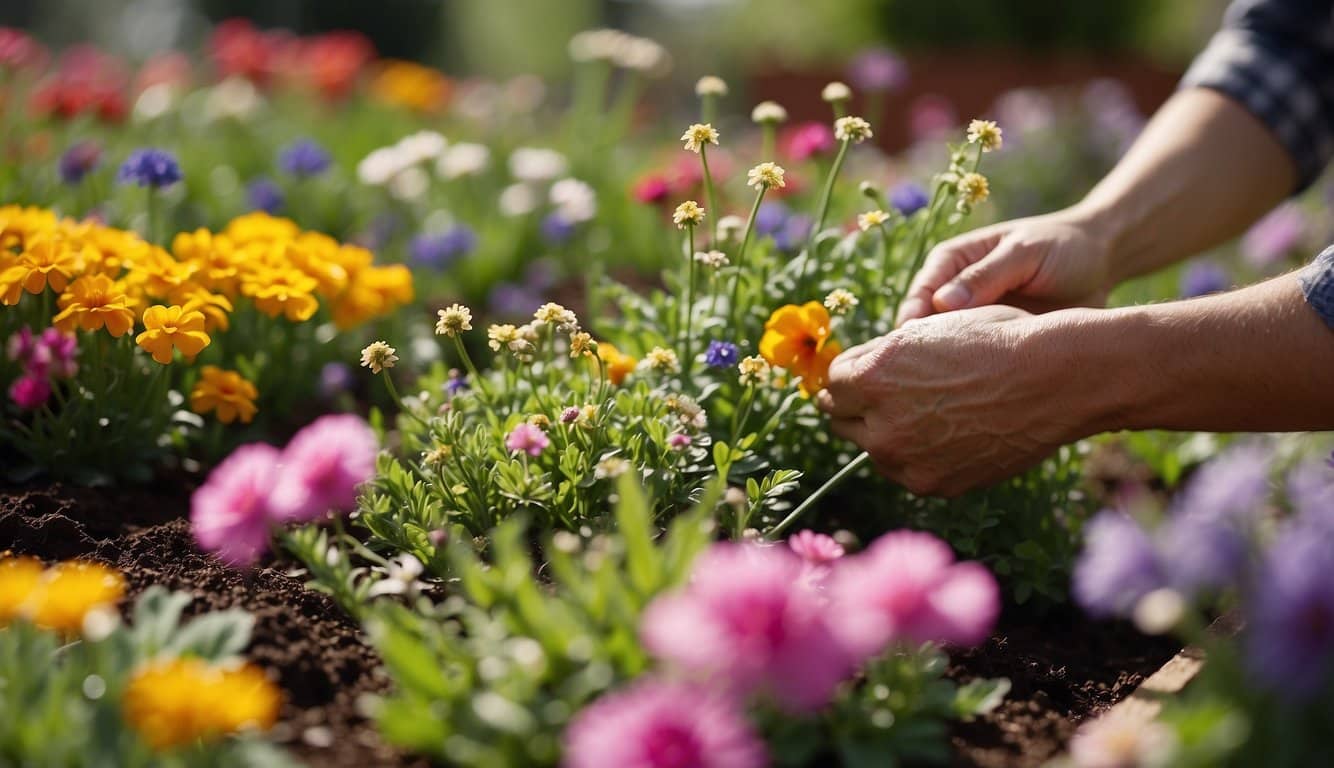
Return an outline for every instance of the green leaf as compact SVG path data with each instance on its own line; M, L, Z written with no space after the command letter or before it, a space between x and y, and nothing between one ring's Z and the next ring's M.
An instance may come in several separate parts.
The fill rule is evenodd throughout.
M624 541L626 554L626 566L631 582L641 595L650 595L662 582L660 556L653 544L649 504L637 479L630 473L624 473L618 480L618 500L615 510L615 515L620 534Z
M168 644L166 649L181 655L194 655L208 661L223 661L235 656L245 649L249 642L254 623L254 617L239 608L206 614L194 619L184 626Z
M177 631L183 610L193 599L190 595L182 592L171 592L159 585L154 585L146 590L135 603L132 614L133 632L136 651L145 657L154 655L165 647Z
M955 695L952 709L957 716L966 720L992 711L1002 702L1010 690L1011 684L1007 678L996 678L992 679L976 679L958 688Z

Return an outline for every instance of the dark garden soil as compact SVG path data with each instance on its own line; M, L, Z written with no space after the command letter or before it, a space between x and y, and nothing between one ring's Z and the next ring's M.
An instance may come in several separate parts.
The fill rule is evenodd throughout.
M385 692L389 685L372 650L362 641L357 627L326 597L304 588L301 578L286 574L280 563L242 575L195 551L184 515L187 481L178 479L163 489L104 490L51 487L0 489L0 548L52 560L80 556L107 562L126 574L131 598L154 583L196 595L191 612L241 606L258 620L248 656L276 677L287 697L276 736L295 754L313 766L351 767L428 765L383 743L356 703L361 696ZM1079 722L1117 703L1178 650L1171 643L1147 639L1123 624L1091 624L1072 614L1052 616L1039 625L1007 620L985 646L953 655L949 675L962 682L975 677L1009 677L1014 687L1004 703L989 716L953 727L955 767L999 768L1038 766L1060 751Z

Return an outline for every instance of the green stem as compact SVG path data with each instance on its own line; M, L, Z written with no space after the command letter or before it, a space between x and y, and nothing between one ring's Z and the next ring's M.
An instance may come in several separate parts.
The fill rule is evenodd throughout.
M147 187L147 217L146 238L149 243L156 244L156 210L154 189L151 185Z
M789 515L764 534L764 539L773 540L796 521L804 512L868 461L870 457L868 453L862 452L793 510Z
M412 410L404 405L403 399L398 392L387 369L382 372L382 377L386 385L388 391L401 413L406 413L429 431L430 425Z
M688 382L690 377L693 358L692 353L692 334L693 294L695 279L694 239L694 226L687 226L687 241L688 247L687 256L688 264L684 306L685 316L683 324L683 335L682 344L684 355L682 362L683 374L682 378L683 382Z
M760 185L747 222L741 245L737 253L736 274L733 284L728 310L734 324L740 333L740 316L738 311L739 291L744 269L746 252L753 233L756 217L767 188L766 186Z
M776 144L776 124L771 121L764 121L762 128L762 136L761 161L767 161L772 160L775 154Z
M452 338L459 355L466 369L478 388L488 401L492 398L485 381L482 377L466 350L466 349L458 335L453 335Z
M709 227L709 240L711 247L716 248L718 243L717 224L721 216L717 207L713 181L707 159L707 144L700 144L700 156L702 165L705 188L707 209L706 215L713 222ZM691 256L693 261L693 249Z
M832 165L823 190L816 220L809 234L806 249L807 262L802 268L802 282L804 283L811 267L815 260L815 243L817 235L823 229L831 202L834 187L847 153L851 140L845 139L841 143Z

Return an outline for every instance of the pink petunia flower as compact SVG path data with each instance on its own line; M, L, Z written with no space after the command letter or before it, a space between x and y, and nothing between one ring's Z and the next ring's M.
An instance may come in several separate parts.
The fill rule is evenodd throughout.
M524 422L517 425L507 436L505 440L505 446L511 453L525 453L533 457L537 457L551 444L545 433L537 426Z
M759 768L769 763L765 747L735 702L694 685L648 678L622 690L606 694L578 713L564 734L564 768Z
M804 530L788 538L788 545L790 549L808 563L815 565L827 565L844 556L845 552L844 548L830 536L809 530Z
M685 590L656 598L647 608L640 627L644 645L652 654L702 678L715 679L734 694L764 693L773 696L784 708L795 712L816 710L828 702L838 684L853 672L853 665L830 626L824 597L803 577L804 563L786 548L749 544L717 543L696 560L691 583Z
M203 485L191 497L191 527L196 540L201 549L215 554L227 564L242 566L252 565L267 548L270 530L269 496L280 474L280 452L267 444L254 443L240 446L212 471Z
M796 126L787 133L783 142L783 147L787 156L796 161L803 161L817 155L823 155L832 152L835 147L835 139L833 133L826 123L818 122L807 122Z
M50 373L58 378L72 378L78 372L78 366L75 358L78 352L77 339L74 335L64 333L53 327L44 330L39 339L37 351L45 351L45 356L48 362Z
M914 643L930 641L972 646L987 637L1000 611L999 589L993 577L982 565L974 562L956 563L950 548L938 538L922 532L900 531L881 536L864 553L844 559L833 572L830 587L837 633L859 662L878 654L891 642L902 640Z
M15 380L9 388L9 395L12 401L21 409L32 410L39 408L46 403L51 394L51 388L46 376L28 373Z
M374 473L378 442L371 427L361 417L345 414L324 416L306 426L288 443L281 456L282 471L271 498L271 510L276 520L312 521L332 510L350 510L355 507L358 486L371 479Z

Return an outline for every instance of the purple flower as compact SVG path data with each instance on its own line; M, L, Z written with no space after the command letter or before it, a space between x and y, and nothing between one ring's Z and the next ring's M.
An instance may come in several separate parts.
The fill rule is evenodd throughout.
M9 337L6 344L6 349L8 358L19 363L24 366L28 365L36 353L38 348L37 337L28 326L24 326Z
M781 231L789 218L790 212L786 205L776 202L769 202L761 205L755 216L754 227L755 234L759 236L772 236Z
M1216 590L1236 584L1246 563L1247 532L1230 520L1219 519L1199 514L1179 514L1172 517L1155 534L1159 559L1168 584L1183 595L1192 596L1203 590Z
M1322 530L1334 532L1334 464L1327 460L1315 460L1302 463L1290 472L1287 481L1287 494L1299 519Z
M505 440L505 448L512 453L525 453L532 457L540 456L545 449L550 445L550 441L541 428L527 422L521 422L508 433Z
M511 318L531 315L544 301L543 296L524 286L511 283L500 283L494 287L490 293L488 304L492 313L501 317Z
M1281 534L1267 553L1251 595L1247 635L1245 639L1248 667L1259 680L1275 691L1297 698L1304 698L1318 691L1329 676L1334 648L1334 578L1334 537L1314 535L1302 525L1291 525Z
M326 399L332 399L351 388L355 380L352 369L349 365L339 362L330 362L321 367L319 388L321 396Z
M442 269L459 258L471 252L477 246L477 235L465 225L457 225L448 231L440 234L423 234L413 238L409 246L410 259L415 264L436 269Z
M1126 513L1118 510L1104 510L1087 523L1084 530L1085 545L1074 568L1072 589L1075 599L1089 614L1100 617L1124 615L1147 593L1164 585L1165 580L1160 563L1152 542L1142 527Z
M452 397L457 395L470 389L470 385L466 376L461 373L458 369L451 369L448 374L448 378L444 386L445 392Z
M914 182L904 182L897 185L890 191L889 202L899 213L906 217L910 216L928 205L930 201L927 192L921 185Z
M674 433L668 439L668 447L674 451L683 451L691 446L692 442L692 438L688 435L683 433Z
M994 109L996 120L1005 130L1005 148L1019 144L1024 136L1041 132L1051 128L1055 121L1056 109L1051 96L1040 90L1033 88L1017 88L1001 95L996 101Z
M1181 275L1179 290L1181 298L1189 298L1211 294L1227 290L1232 286L1232 280L1226 269L1221 265L1211 260L1200 260L1191 263Z
M373 478L378 444L376 435L364 420L354 414L323 416L300 430L283 450L280 461L282 466L271 495L270 507L276 520L310 522L332 510L350 511L356 506L358 486Z
M576 422L579 418L582 412L580 408L576 406L569 406L562 411L559 421L563 424L570 424Z
M1242 254L1248 264L1257 269L1264 269L1281 261L1301 246L1307 232L1306 215L1297 203L1287 202L1278 206L1250 228L1242 238L1240 246Z
M858 89L869 92L881 92L900 89L908 80L908 71L905 62L890 50L885 48L872 48L859 53L849 65L847 75L853 86Z
M101 148L97 143L90 141L82 141L71 145L59 159L58 170L60 177L65 184L75 185L81 182L86 176L101 164Z
M278 159L279 166L284 172L299 178L309 178L317 176L325 172L331 164L331 158L329 154L322 146L310 139L301 139L285 147L280 153Z
M280 187L274 182L266 178L256 178L247 187L247 201L252 210L257 210L276 215L285 205L285 197Z
M72 334L64 333L52 326L43 331L38 341L38 352L42 354L51 375L60 378L72 378L79 370L75 359L78 353L77 338Z
M166 151L153 148L146 148L133 151L117 172L117 182L122 184L133 183L143 187L150 187L156 189L168 187L182 180L183 174L175 157Z
M1252 519L1260 510L1269 494L1270 452L1261 444L1251 443L1232 448L1206 463L1194 472L1173 504L1173 513L1178 516L1198 515L1205 519L1229 521L1240 525Z
M576 230L576 225L568 220L558 212L552 212L543 219L540 225L540 232L543 239L548 245L555 246L563 245L572 238Z
M9 389L9 395L12 401L20 408L26 410L34 410L44 405L51 394L51 387L49 381L45 376L27 373L14 380Z
M729 342L713 340L709 344L704 354L705 362L709 367L718 368L729 368L737 364L739 357L739 351L736 345Z
M775 233L774 240L776 247L784 251L793 251L803 246L806 242L813 224L812 218L804 214L795 214L790 217L781 231Z
M563 768L761 768L769 763L765 748L736 701L695 685L645 678L625 689L605 694L575 716L564 735Z

